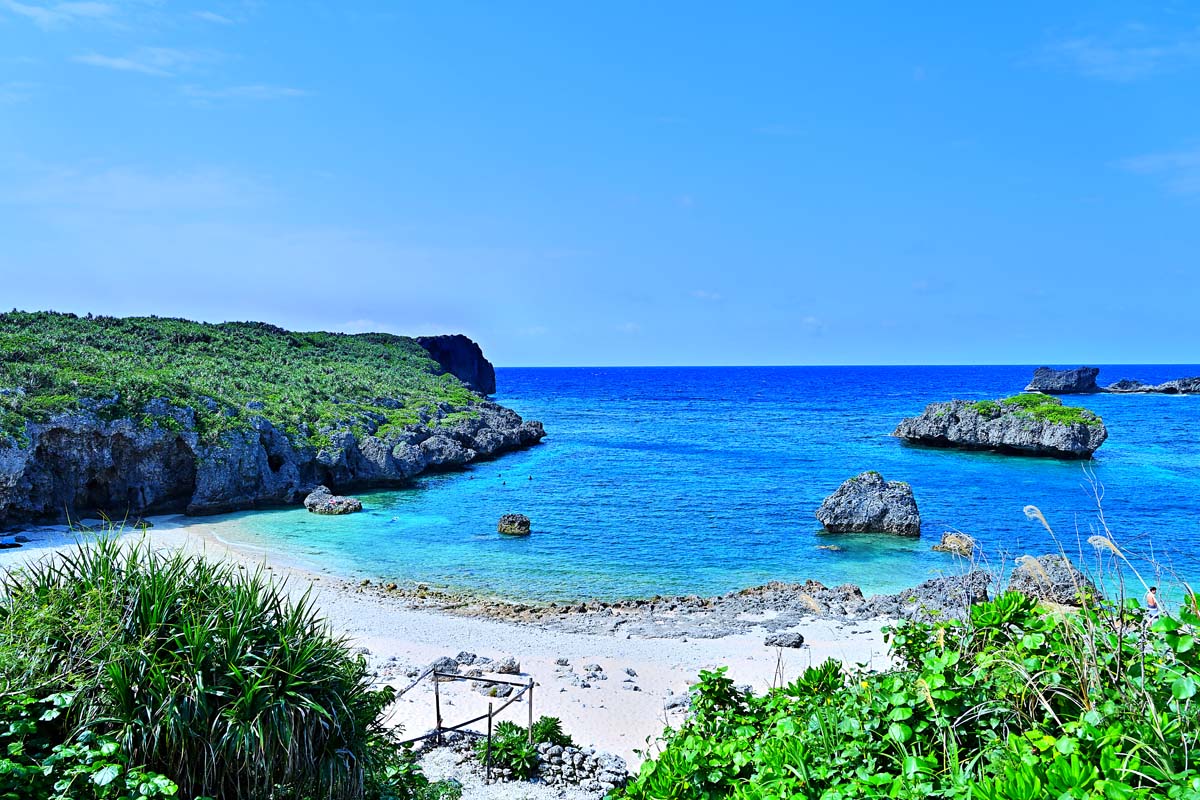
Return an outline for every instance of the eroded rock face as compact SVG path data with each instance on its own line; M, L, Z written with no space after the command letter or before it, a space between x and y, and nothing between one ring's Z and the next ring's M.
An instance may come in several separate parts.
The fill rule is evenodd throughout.
M527 516L520 514L504 514L500 519L498 523L497 530L500 534L522 536L531 534L531 522Z
M1021 558L1010 576L1008 588L1040 600L1065 605L1079 606L1082 599L1096 595L1096 587L1090 579L1076 568L1070 560L1061 555L1048 554L1035 558L1027 556Z
M158 401L148 404L150 426L127 419L105 421L94 409L59 415L44 423L28 423L21 441L0 441L0 527L94 516L101 511L116 520L157 513L207 514L298 503L318 485L333 485L345 491L401 485L423 472L460 468L466 464L537 444L546 435L540 421L525 422L513 411L482 399L460 410L445 404L424 422L378 435L380 421L366 416L355 429L334 429L327 432L328 445L320 448L299 444L265 418L255 418L248 429L226 433L215 443L202 442L196 434L194 413L190 409L170 408ZM464 409L475 415L444 426L441 420Z
M863 473L844 482L835 493L826 498L815 514L827 531L835 533L876 532L913 536L920 536L920 515L911 487L906 483L885 480L878 472L871 471Z
M417 337L417 341L442 368L446 372L452 374L474 391L487 395L495 393L496 388L494 367L486 358L478 344L463 334Z
M903 420L892 434L914 444L934 447L985 450L1006 453L1073 459L1089 459L1107 438L1107 430L1098 416L1084 411L1080 422L1062 423L1036 418L1016 406L1005 406L1003 401L995 403L976 403L955 400L929 404L921 415Z
M1046 394L1071 394L1094 393L1101 391L1097 384L1096 379L1100 369L1092 367L1082 367L1062 370L1039 366L1035 371L1033 378L1024 391L1039 392Z
M342 515L361 511L363 507L361 502L356 498L333 495L326 486L318 486L303 500L303 505L309 512L324 515Z

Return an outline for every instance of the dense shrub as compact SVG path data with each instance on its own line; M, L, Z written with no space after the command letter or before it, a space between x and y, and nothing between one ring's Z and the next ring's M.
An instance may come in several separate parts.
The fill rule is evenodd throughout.
M667 730L657 752L621 796L643 798L764 800L768 798L978 798L982 800L1036 800L1040 798L1164 798L1200 800L1200 764L1194 751L1200 738L1197 704L1200 658L1195 639L1200 619L1193 601L1175 618L1163 617L1148 628L1137 611L1093 607L1067 614L1046 612L1022 595L1008 594L973 608L968 623L906 623L889 632L897 667L884 673L845 672L837 661L808 669L797 681L757 697L737 690L723 670L702 673L692 717L678 730Z
M206 441L214 441L225 431L249 428L252 416L264 416L299 441L322 447L328 444L327 429L369 422L373 426L400 426L418 421L420 413L443 401L459 407L474 397L456 378L445 374L414 339L391 335L290 332L264 323L207 324L168 318L78 317L72 314L11 312L0 315L0 439L23 440L26 421L44 421L54 414L90 405L107 418L131 418L149 425L178 426L178 421L169 415L145 416L146 403L161 398L180 408L189 407L195 411L197 428Z
M162 553L105 539L0 577L0 681L22 692L5 696L9 755L23 755L15 767L45 765L57 752L70 764L54 768L55 775L74 766L98 764L101 777L146 783L160 773L179 786L179 795L227 798L406 798L424 783L406 751L397 748L379 716L392 699L391 689L373 690L365 661L332 633L305 596L293 601L260 571L247 571L194 556ZM39 714L46 698L54 707Z
M563 731L560 718L543 716L533 723L531 744L529 730L508 720L499 722L494 730L491 745L491 764L498 769L509 770L514 778L524 780L532 778L537 769L537 757L536 744L548 743L564 747L574 747L575 743L570 736ZM488 758L488 744L486 739L478 739L475 744L476 757L482 762Z

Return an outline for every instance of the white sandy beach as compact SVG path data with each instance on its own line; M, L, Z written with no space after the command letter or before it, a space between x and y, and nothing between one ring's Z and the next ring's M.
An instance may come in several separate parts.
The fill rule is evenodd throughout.
M782 649L764 646L762 633L738 634L715 639L658 639L550 631L530 625L412 609L403 598L365 592L333 575L319 575L288 562L285 554L231 547L216 536L215 527L201 519L174 516L154 518L154 526L146 535L156 548L183 548L253 567L263 565L287 581L291 592L311 591L333 626L365 650L381 681L402 689L412 681L405 673L464 651L495 659L513 655L521 664L521 675L502 678L534 681L534 716L555 715L578 743L621 755L634 771L642 760L637 752L683 714L682 707L667 712L664 705L673 694L685 693L700 671L727 665L729 677L758 691L794 678L807 667L832 657L847 663L881 667L887 662L880 621L852 623L813 619L797 628L806 638L800 649ZM432 682L424 680L394 706L393 718L409 737L421 734L435 726ZM32 541L18 549L0 551L0 568L10 567L72 545L75 536L61 528L43 528L25 533ZM440 685L444 723L451 725L486 712L489 701L463 681ZM570 673L582 676L586 664L602 666L606 679L589 681L586 689ZM522 699L506 710L505 717L524 724L529 710ZM569 667L555 664L565 658Z

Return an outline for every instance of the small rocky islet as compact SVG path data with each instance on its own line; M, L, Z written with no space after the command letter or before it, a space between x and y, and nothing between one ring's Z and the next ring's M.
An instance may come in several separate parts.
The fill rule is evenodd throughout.
M1049 457L1064 459L1089 459L1107 438L1108 432L1101 418L1087 409L1063 405L1062 401L1052 396L1029 393L992 401L968 401L958 400L930 403L920 415L903 419L892 434L909 443L928 447L991 451L999 453Z

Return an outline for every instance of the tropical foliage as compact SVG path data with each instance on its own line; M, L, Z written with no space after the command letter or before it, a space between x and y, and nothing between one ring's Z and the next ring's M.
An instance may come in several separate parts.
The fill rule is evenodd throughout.
M393 697L390 689L373 689L366 662L328 628L305 596L294 601L261 571L249 571L189 555L164 553L107 539L0 577L0 688L0 743L8 757L0 762L0 797L43 798L118 798L161 795L256 799L316 798L410 798L426 784L406 750L398 748L380 716Z
M796 681L757 697L737 690L722 670L702 673L690 718L679 730L668 730L623 797L686 800L844 799L873 797L999 800L1164 798L1200 800L1200 717L1197 712L1200 660L1197 638L1200 620L1195 602L1188 602L1177 617L1164 617L1150 625L1134 610L1095 606L1071 613L1045 611L1023 595L1010 593L973 608L967 623L905 623L889 631L896 668L885 672L845 671L837 661L810 668Z
M26 421L43 421L55 414L87 407L109 419L132 418L146 425L180 426L179 416L169 413L171 407L194 410L197 430L207 441L214 441L225 431L250 427L253 416L264 416L298 441L324 445L329 429L369 423L373 429L413 423L443 404L458 408L474 397L455 377L445 374L414 339L380 333L356 334L290 332L261 322L206 324L177 319L93 317L47 312L15 312L0 314L0 436L23 441ZM163 398L167 404L146 405Z

